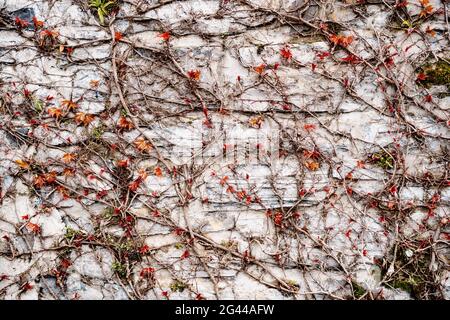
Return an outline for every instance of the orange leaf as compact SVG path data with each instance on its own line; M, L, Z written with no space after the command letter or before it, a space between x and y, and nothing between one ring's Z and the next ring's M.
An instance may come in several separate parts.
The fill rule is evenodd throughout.
M87 126L94 120L94 116L92 114L88 114L83 112L77 112L75 115L75 122L78 124L84 124L82 125Z
M62 158L62 160L66 163L72 162L72 161L76 159L76 155L72 153L66 153Z
M331 35L329 38L331 42L332 42L336 45L340 45L344 47L346 47L349 45L353 42L353 38L352 36L336 35Z
M251 126L260 128L263 121L263 118L260 116L256 117L254 117L250 119L249 118L249 123Z
M134 144L138 150L142 152L145 151L149 151L152 149L152 145L148 142L142 137L138 137L134 142Z
M163 176L162 175L162 169L159 167L155 167L154 172L155 175L159 177Z
M36 233L34 234L39 234L41 230L40 226L36 224L29 222L26 224L26 228L31 232Z
M44 22L37 19L38 18L34 16L33 18L32 18L35 29L38 29L43 27L44 26Z
M45 184L45 178L41 175L34 177L34 181L33 184L38 188L42 188Z
M261 65L254 67L254 71L259 74L261 75L264 71L266 66L264 65L266 64L261 64Z
M316 159L316 160L320 158L320 153L316 150L304 150L303 153L304 157L308 159Z
M121 118L120 116L118 123L118 127L122 129L129 130L133 129L134 127L133 123L129 120L122 116Z
M76 103L71 100L63 100L61 104L63 107L67 107L68 110L71 111L75 110L78 106L77 103Z
M148 174L145 169L140 169L139 172L139 179L144 180L148 177Z
M49 108L48 110L48 114L52 117L56 118L57 120L62 114L62 110L59 108Z
M74 176L75 172L75 170L71 168L65 168L63 171L63 175L67 177L68 176Z
M436 32L431 28L429 27L431 26L427 26L426 31L426 33L430 35L431 37L435 37L436 36Z
M313 161L309 161L305 163L305 166L311 171L315 171L319 169L320 168L320 164L317 162Z
M59 186L58 185L57 190L66 200L69 196L68 189L63 186Z
M420 15L421 19L423 17L425 17L430 14L431 14L433 10L433 6L431 5L427 5L428 6L425 6L423 10L421 10Z
M44 176L46 183L50 184L56 181L56 177L57 173L55 171L51 171L51 172L45 174Z
M30 167L29 163L25 161L18 159L20 160L15 160L15 163L20 167L23 169L29 169Z
M126 160L118 160L117 162L117 166L120 167L126 168L128 165L128 159L124 159Z
M59 32L55 30L52 30L46 29L40 32L40 37L44 38L48 37L55 38L59 36Z
M101 80L91 80L89 83L92 88L98 88L100 81Z
M224 186L228 179L228 176L224 176L220 181L220 183L223 187Z

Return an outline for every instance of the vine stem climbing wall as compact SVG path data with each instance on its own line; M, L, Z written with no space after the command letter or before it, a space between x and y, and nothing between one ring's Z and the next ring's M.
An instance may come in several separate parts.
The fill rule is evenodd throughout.
M319 0L122 0L0 0L0 299L446 299L450 298L449 247L449 165L450 49L449 2L436 0L351 0L341 1Z

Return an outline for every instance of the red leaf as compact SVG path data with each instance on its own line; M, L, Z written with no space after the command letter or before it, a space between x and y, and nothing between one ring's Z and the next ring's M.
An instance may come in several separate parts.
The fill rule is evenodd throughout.
M146 254L150 251L150 247L147 245L143 245L139 250L140 254Z
M431 202L434 204L440 201L441 197L438 193L435 193L431 199Z
M114 35L115 42L116 41L120 41L123 37L122 33L116 31Z
M341 59L341 61L353 64L357 64L361 62L360 58L352 54L351 54L346 57Z
M305 124L304 127L305 130L309 132L310 132L316 129L316 125L314 124Z
M187 74L189 78L193 80L198 81L200 78L201 73L200 70L189 70Z
M330 52L321 52L317 54L317 56L320 60L324 60L327 57L331 55Z
M302 197L306 195L307 192L303 187L298 193L300 197Z
M65 50L68 56L69 56L73 53L74 49L73 47L65 47Z
M158 36L161 38L165 41L168 41L170 39L171 35L169 32L165 32L163 33L162 33Z
M155 271L155 269L150 267L146 267L148 268L143 268L140 273L141 278L142 277L149 276L153 275L153 274Z
M174 231L175 234L179 236L185 233L185 230L181 228L176 228Z
M31 290L33 288L33 284L32 286L29 282L26 282L23 286L23 290L26 291Z
M389 57L385 59L384 63L385 63L387 68L391 68L394 64L394 59L391 57Z
M185 250L183 254L182 254L180 258L183 259L185 259L189 257L190 256L190 252L187 250Z
M277 212L279 213L276 213L274 217L274 221L275 225L280 226L281 226L283 218L283 216L281 212Z
M161 215L159 211L158 210L154 210L152 215L155 217L160 217Z
M397 193L397 186L395 185L393 185L389 190L390 193L394 195Z
M285 47L280 50L280 55L287 60L293 59L292 58L292 53L289 47Z
M15 20L16 25L20 28L24 28L28 26L29 24L28 22L18 17L16 17Z
M417 76L416 82L417 81L423 81L427 79L427 75L423 73L419 73Z
M101 190L103 191L99 191L96 195L96 199L98 200L106 196L108 192L105 190Z
M205 299L202 295L201 293L198 293L195 298L195 300L205 300Z
M117 166L119 167L126 168L128 165L128 159L124 159L126 160L121 160L117 161Z
M345 88L348 88L349 86L349 80L350 79L346 78L342 81L345 82L343 84Z
M129 190L135 192L138 188L141 182L141 179L137 178L136 180L129 184L128 188L131 189Z
M73 263L70 260L66 259L62 259L60 263L61 267L63 267L65 269L69 268L69 266Z
M203 122L203 125L206 127L211 129L212 127L213 129L213 126L211 122L212 121L210 121L207 119L206 118Z

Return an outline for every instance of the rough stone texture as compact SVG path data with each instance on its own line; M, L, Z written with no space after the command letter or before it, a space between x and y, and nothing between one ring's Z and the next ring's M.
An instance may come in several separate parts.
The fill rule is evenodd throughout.
M449 85L426 85L420 71L423 64L449 60L449 5L437 0L423 1L334 1L263 0L179 1L120 1L103 26L84 0L42 1L0 0L0 285L1 299L450 299L449 243ZM138 141L146 141L149 149L139 150ZM81 115L93 116L84 126Z

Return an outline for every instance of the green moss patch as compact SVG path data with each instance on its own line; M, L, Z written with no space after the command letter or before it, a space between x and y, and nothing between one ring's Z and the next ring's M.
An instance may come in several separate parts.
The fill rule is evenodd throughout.
M387 275L387 272L392 262L393 251L388 258L384 260L381 267L383 276L386 277L384 282L387 287L398 289L408 292L414 299L427 300L442 299L442 292L439 284L436 280L435 276L429 268L431 259L431 249L420 251L417 250L422 250L420 245L410 247L405 245L399 245L394 265L394 273ZM407 251L411 250L412 256L408 256Z
M429 64L422 67L422 71L426 76L425 80L421 81L421 83L428 87L435 85L445 85L450 87L450 64L447 62L442 60L435 63Z

